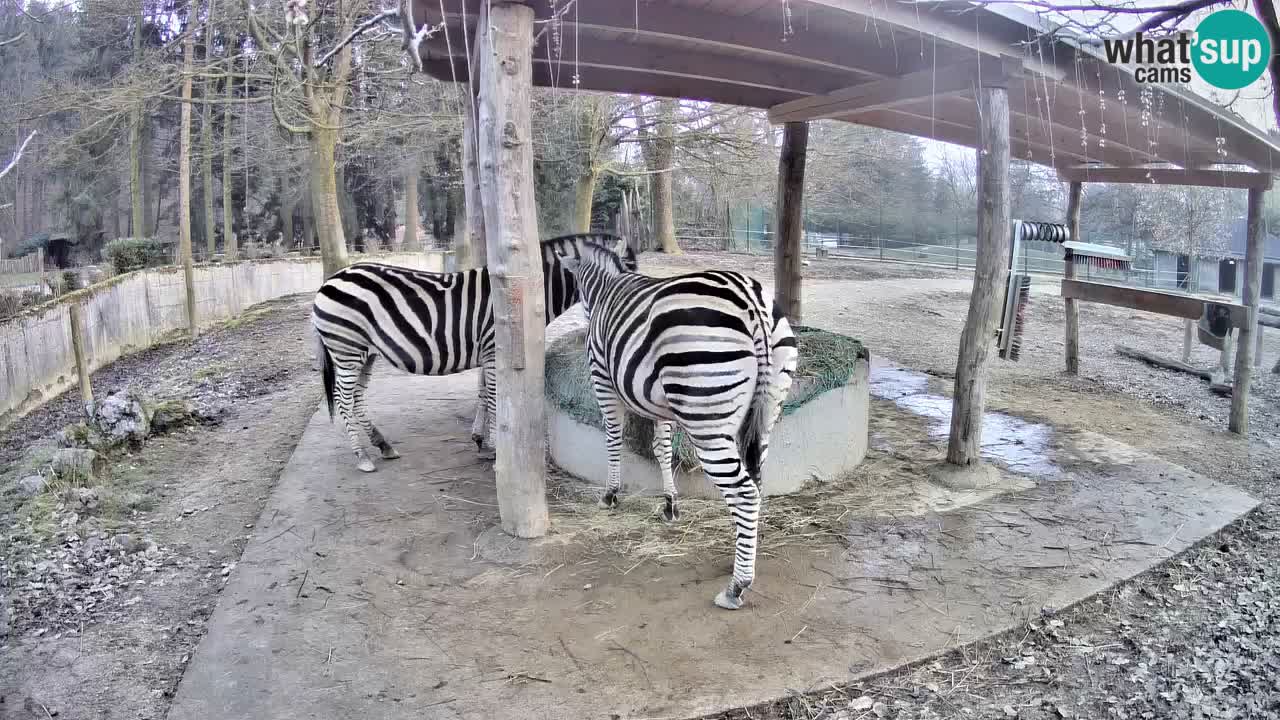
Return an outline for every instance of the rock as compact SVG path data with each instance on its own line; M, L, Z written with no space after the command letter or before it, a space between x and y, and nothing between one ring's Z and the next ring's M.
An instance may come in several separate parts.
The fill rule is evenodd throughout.
M64 494L64 500L71 505L75 512L81 513L96 510L99 506L101 501L97 490L93 488L70 488Z
M58 451L54 456L51 462L54 474L60 479L70 482L85 484L91 484L95 481L105 472L107 465L105 457L93 450L77 448L65 448Z
M46 479L41 475L32 475L21 478L17 483L18 489L24 496L33 496L40 493L47 487L48 483Z
M879 718L887 717L889 713L889 708L884 702L875 702L872 708L872 712Z
M153 435L163 433L178 428L194 424L197 420L195 409L190 403L182 400L163 400L150 405L149 410L150 423L149 434Z
M122 392L115 393L98 402L94 408L92 423L110 445L127 444L140 445L150 433L150 418L143 396L132 387Z
M125 553L132 554L144 551L148 549L147 542L126 533L122 533L113 538L113 544Z
M851 701L848 706L850 710L859 711L864 711L871 710L875 703L874 698L863 695Z

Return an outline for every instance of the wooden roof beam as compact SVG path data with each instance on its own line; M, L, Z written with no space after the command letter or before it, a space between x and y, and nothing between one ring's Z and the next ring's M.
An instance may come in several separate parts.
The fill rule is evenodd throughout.
M1063 181L1074 182L1177 185L1269 190L1273 184L1273 176L1265 173L1203 169L1128 167L1123 168L1076 166L1059 168L1058 175Z
M954 65L937 71L931 69L848 87L829 93L782 103L769 108L769 121L776 124L794 121L807 121L831 118L906 104L922 99L971 91L982 74L994 75L1002 72L1014 73L1020 64L1014 59L1005 57L1004 62L990 57L971 64Z
M969 125L920 115L893 108L887 108L861 114L849 121L866 125L963 146L973 148L977 141L977 130ZM1011 129L1011 153L1014 158L1024 160L1030 155L1033 162L1050 166L1052 157L1058 164L1078 164L1085 159L1069 149L1058 148L1054 154L1048 145L1028 140L1018 134L1014 125Z

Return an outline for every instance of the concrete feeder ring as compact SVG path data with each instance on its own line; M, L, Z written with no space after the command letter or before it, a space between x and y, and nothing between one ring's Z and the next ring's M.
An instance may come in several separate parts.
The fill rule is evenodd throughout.
M868 445L869 383L869 354L857 339L801 325L793 328L801 352L796 375L782 414L774 428L763 473L764 495L794 494L811 481L829 482L857 467L865 457ZM588 380L585 329L566 335L549 346L546 355L546 381L549 446L553 463L589 484L603 488L607 480L607 453L602 419ZM622 488L627 495L661 495L661 474L651 450L652 422L629 415L622 454ZM677 427L673 441L678 492L685 497L720 498L719 491L708 482Z

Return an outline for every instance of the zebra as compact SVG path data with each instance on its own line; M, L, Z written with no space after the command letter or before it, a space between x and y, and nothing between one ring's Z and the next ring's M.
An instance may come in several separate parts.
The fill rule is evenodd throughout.
M496 414L494 317L491 303L492 284L487 267L449 273L435 273L364 260L346 267L328 277L317 292L312 311L322 381L331 422L336 414L341 417L360 471L373 472L375 468L356 431L359 427L387 461L401 456L366 414L364 399L373 364L379 355L396 368L411 374L446 375L480 367L477 413L472 428L472 438L481 453L486 442L493 448L493 418ZM613 235L584 233L556 237L540 242L545 290L545 316L547 324L578 302L577 284L558 259L561 253L577 254L576 246L592 241L617 241Z
M709 270L665 278L650 277L631 271L636 255L628 248L622 257L600 244L589 242L577 248L577 256L562 255L560 262L575 275L588 318L587 343L592 387L604 419L608 460L608 485L599 504L605 508L618 507L621 451L627 411L654 421L653 450L662 472L664 500L661 517L669 523L680 518L671 460L673 424L678 422L692 443L708 480L719 489L730 509L736 529L734 572L728 586L713 598L719 608L740 609L743 593L753 583L762 485L761 469L767 456L770 435L792 382L799 355L795 337L779 305L765 298L761 282L737 272Z

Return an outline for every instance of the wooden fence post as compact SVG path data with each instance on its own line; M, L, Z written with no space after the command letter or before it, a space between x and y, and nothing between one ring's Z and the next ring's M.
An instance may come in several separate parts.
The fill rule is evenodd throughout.
M480 80L477 154L490 275L494 285L492 299L496 330L497 423L495 436L497 497L503 530L520 538L544 536L549 524L545 493L545 424L544 367L545 306L544 285L534 192L531 123L531 58L534 12L528 5L494 1L487 21L480 21L476 44L480 57Z
M778 166L775 253L775 300L792 324L802 324L801 286L802 282L803 191L809 126L807 122L786 122Z
M994 339L997 299L1001 296L1009 261L1010 205L1009 176L1010 152L1010 117L1007 87L1010 77L1016 70L1008 60L1004 71L998 74L984 74L979 92L978 209L978 231L973 289L965 326L961 338L956 369L947 459L948 463L964 467L980 463L981 435L987 370L986 365Z
M1065 354L1066 372L1071 375L1079 375L1079 305L1075 299L1069 298L1065 300ZM1070 182L1067 215L1067 225L1071 241L1079 241L1083 182ZM1064 266L1064 279L1075 279L1075 262L1068 250Z
M1182 361L1185 365L1190 363L1191 355L1195 334L1195 321L1187 319L1184 322L1184 333L1182 353Z
M1242 327L1237 329L1238 339L1229 423L1229 431L1242 435L1248 432L1248 401L1253 366L1254 334L1258 329L1258 311L1260 300L1264 247L1263 211L1264 189L1254 188L1248 191L1247 244L1242 299L1243 304L1250 309L1248 321Z
M73 351L77 368L80 390L84 407L88 414L92 415L93 395L90 377L90 370L85 351L84 324L82 306L76 302L69 305L70 315L70 333Z

